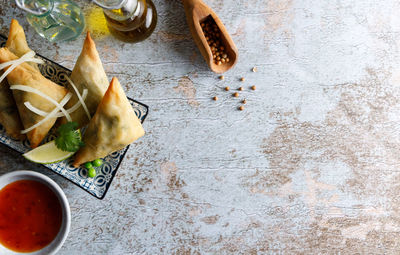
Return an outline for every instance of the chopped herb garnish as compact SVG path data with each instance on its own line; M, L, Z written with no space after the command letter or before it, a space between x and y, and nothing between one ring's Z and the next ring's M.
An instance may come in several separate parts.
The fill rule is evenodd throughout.
M55 140L56 147L64 151L68 151L73 152L78 151L80 147L84 146L84 144L81 139L81 135L79 130L78 127L78 123L74 122L67 122L59 127L57 130L57 137Z

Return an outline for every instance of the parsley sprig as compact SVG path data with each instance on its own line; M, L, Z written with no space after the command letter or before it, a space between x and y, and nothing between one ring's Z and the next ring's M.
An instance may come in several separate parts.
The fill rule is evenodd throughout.
M78 123L74 122L67 122L59 127L57 130L57 138L55 139L55 143L58 148L64 151L74 152L78 150L81 147L85 145L81 139L81 135L80 132L78 128Z

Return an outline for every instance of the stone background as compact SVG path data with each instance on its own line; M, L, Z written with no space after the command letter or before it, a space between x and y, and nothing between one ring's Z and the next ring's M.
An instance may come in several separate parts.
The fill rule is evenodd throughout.
M142 43L128 44L117 41L109 35L100 9L87 1L76 1L84 10L88 28L92 33L109 77L117 76L129 96L150 105L150 114L143 126L148 133L131 147L104 200L97 200L76 186L40 166L27 162L20 155L0 145L0 173L21 169L35 169L50 176L64 189L72 209L72 229L59 254L312 254L341 253L400 254L400 25L400 2L393 0L320 1L314 0L206 0L224 22L238 46L240 58L236 67L225 74L225 81L220 81L217 75L209 71L189 34L181 2L177 0L155 0L160 20L153 35ZM80 51L84 35L72 42L51 44L38 37L12 1L0 0L0 32L6 35L11 17L17 18L24 26L31 49L71 69ZM223 90L224 86L245 88L238 99ZM247 100L244 111L236 110L243 98ZM253 84L257 86L256 92L248 89ZM220 100L213 102L212 96L218 96ZM246 77L246 82L240 82L239 77ZM250 72L255 65L259 72Z

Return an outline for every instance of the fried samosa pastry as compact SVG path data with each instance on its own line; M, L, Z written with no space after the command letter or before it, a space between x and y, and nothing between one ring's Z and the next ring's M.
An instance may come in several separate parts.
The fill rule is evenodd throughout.
M26 136L20 133L23 128L18 112L12 93L6 80L3 80L0 84L0 122L5 129L6 133L16 140L23 140Z
M86 162L105 157L111 153L122 149L145 134L144 130L125 94L118 80L114 76L105 94L87 128L84 134L83 139L85 146L78 151L75 158L74 165L76 167Z
M11 21L8 38L5 46L13 53L18 57L20 57L32 50L28 46L26 39L26 37L24 31L22 27L18 22L17 20L13 19ZM31 63L27 62L38 70L39 70L37 64L35 63Z
M40 72L30 65L26 63L22 63L7 75L7 80L10 85L23 85L31 87L38 90L47 95L59 103L63 99L68 92L68 90L63 87L56 84L42 76ZM47 112L51 112L56 106L47 100L34 93L17 90L13 90L13 94L22 123L25 129L29 128L44 118L43 117L32 112L23 103L29 101L32 105L40 110ZM27 136L32 148L37 147L45 137L55 122L57 118L52 118L27 133ZM2 63L17 59L19 58L16 56L6 48L0 48L0 63ZM9 68L5 68L6 71Z
M71 74L71 79L81 95L84 89L88 89L88 96L85 101L85 102L91 117L95 113L97 108L105 93L109 84L107 77L104 70L98 53L96 49L94 41L91 38L89 32L88 32L80 55ZM80 128L85 125L90 121L83 107L81 107L74 111L71 115L72 120L78 123ZM73 96L66 106L67 109L73 106L79 99L74 92ZM74 90L70 84L68 84L68 89L73 92ZM62 118L62 123L66 123L66 118Z
M13 96L6 79L0 83L0 122L5 129L7 134L8 134L13 138L19 140L23 140L26 136L20 133L23 128ZM18 21L13 18L11 22L10 29L8 39L6 43L6 47L13 53L18 57L20 57L30 51L31 51L27 43L25 35L23 28L19 25ZM38 69L37 64L35 63L28 63L37 69ZM0 75L4 72L0 71Z

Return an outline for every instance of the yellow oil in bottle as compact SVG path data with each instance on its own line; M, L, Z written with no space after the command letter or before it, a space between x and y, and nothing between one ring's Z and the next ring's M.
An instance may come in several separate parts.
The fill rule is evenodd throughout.
M104 10L104 14L107 21L108 28L113 35L119 39L126 42L138 42L143 40L150 36L154 30L156 26L157 20L157 14L155 6L151 0L128 0L126 4L122 8L118 9L110 10Z

